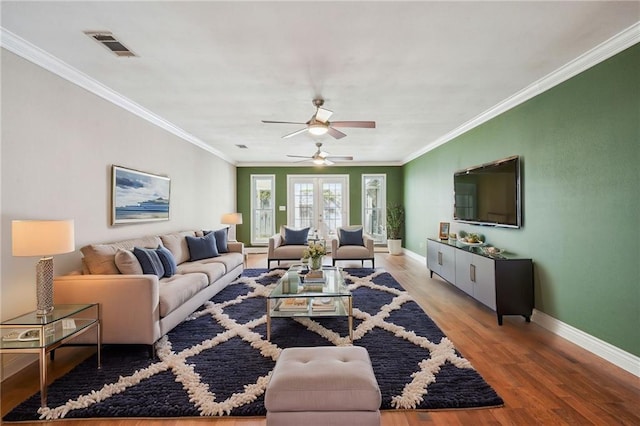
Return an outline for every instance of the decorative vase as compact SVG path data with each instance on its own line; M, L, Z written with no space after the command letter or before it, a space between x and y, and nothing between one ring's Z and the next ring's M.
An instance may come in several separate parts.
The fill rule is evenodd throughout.
M313 270L320 270L322 267L322 256L318 256L320 257L311 257L310 260L310 269Z

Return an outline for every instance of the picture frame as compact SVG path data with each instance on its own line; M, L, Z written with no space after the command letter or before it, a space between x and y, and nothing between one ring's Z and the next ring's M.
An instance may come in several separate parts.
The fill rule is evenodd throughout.
M440 222L439 227L439 239L444 240L448 240L449 236L450 224L449 222Z
M158 175L118 166L112 164L112 225L156 221L165 221L170 219L170 177Z

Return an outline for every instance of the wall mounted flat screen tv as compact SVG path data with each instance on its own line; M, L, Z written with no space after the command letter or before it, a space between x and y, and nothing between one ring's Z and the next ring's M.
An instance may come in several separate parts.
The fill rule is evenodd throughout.
M454 175L454 220L467 223L503 227L519 228L522 226L520 160L519 156L514 156L458 171Z

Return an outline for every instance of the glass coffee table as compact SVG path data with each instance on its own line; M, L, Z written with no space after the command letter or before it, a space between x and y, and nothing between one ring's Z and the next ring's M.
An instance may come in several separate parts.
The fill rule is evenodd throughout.
M311 318L330 317L347 317L348 321L349 339L353 340L352 294L348 289L344 279L342 268L328 267L323 268L319 277L312 279L307 279L306 268L302 266L297 265L290 267L266 299L267 321L267 341L271 336L271 318L286 318L307 317Z

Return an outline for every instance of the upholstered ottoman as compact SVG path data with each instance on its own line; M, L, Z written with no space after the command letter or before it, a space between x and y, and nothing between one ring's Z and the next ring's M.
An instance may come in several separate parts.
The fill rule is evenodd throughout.
M265 399L268 426L298 425L350 425L380 425L380 414L381 394L372 367L368 352L362 347L352 346L348 347L323 347L289 348L283 350L277 362L266 390Z

